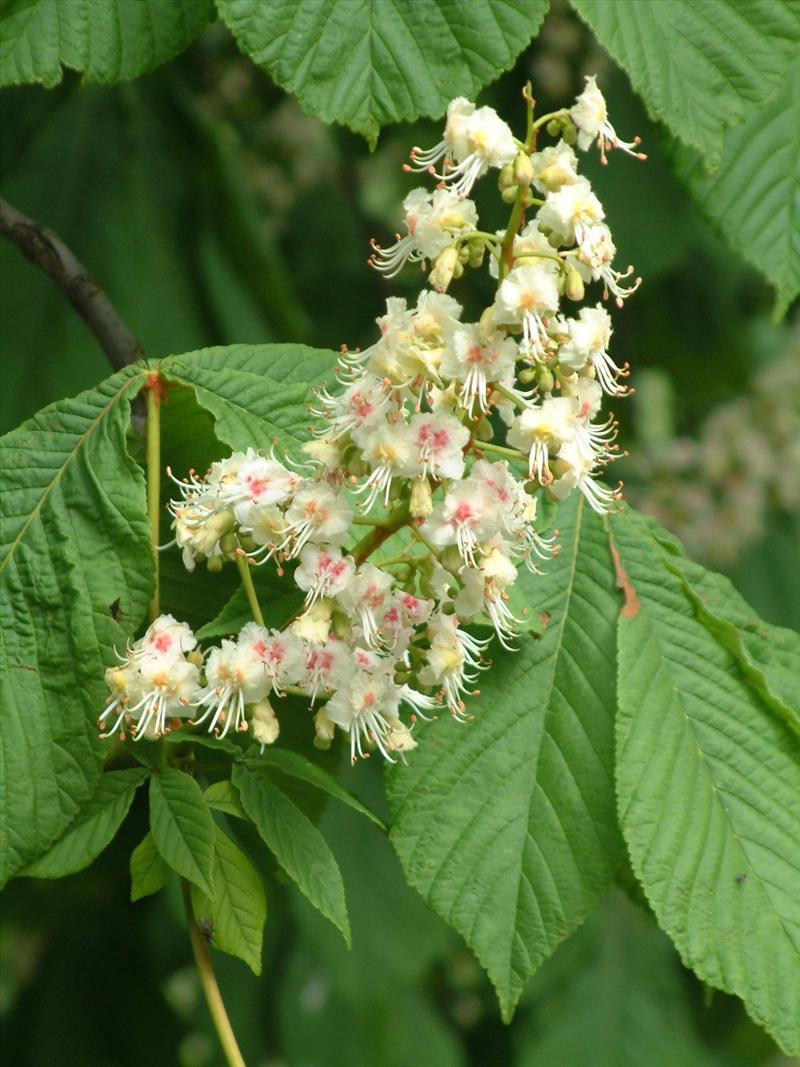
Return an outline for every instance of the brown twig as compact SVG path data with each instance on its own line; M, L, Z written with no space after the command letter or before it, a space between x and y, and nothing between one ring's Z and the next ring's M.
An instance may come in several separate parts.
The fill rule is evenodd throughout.
M53 231L20 213L5 200L0 197L0 232L16 245L28 259L42 269L61 290L87 324L114 368L118 370L143 356L143 352L139 343L121 320L108 298L87 270Z

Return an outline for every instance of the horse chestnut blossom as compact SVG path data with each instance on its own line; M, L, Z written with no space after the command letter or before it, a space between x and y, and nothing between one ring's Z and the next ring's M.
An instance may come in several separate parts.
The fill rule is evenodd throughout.
M110 697L99 719L105 736L130 730L134 739L202 728L219 737L248 734L260 748L279 742L283 701L303 701L315 745L326 748L343 732L353 761L375 750L392 763L415 749L414 723L444 710L464 724L480 711L475 684L489 665L492 636L511 654L527 609L512 610L509 597L525 566L535 581L558 550L557 536L538 529L539 504L578 492L598 513L613 509L620 491L600 481L617 452L615 418L602 410L606 398L625 396L628 367L609 355L613 325L602 299L622 305L641 281L613 265L616 252L602 204L579 168L579 153L593 143L644 158L616 135L594 77L570 107L535 119L529 89L527 132L521 141L494 111L459 98L449 105L443 140L428 152L414 147L408 169L433 176L435 187L413 189L403 201L406 234L384 249L373 242L372 266L388 278L413 261L428 269L428 286L413 300L389 296L375 342L362 351L343 348L333 380L316 388L313 434L292 456L254 445L176 481L177 496L169 505L175 540L188 571L204 562L213 572L233 561L240 573L254 619L216 645L201 651L188 625L161 615L106 674ZM494 167L501 199L512 206L508 226L495 234L480 229L470 190ZM487 262L496 293L473 322L446 289ZM297 612L284 611L285 595L260 604L257 576L266 566L296 594ZM556 143L538 143L547 130Z

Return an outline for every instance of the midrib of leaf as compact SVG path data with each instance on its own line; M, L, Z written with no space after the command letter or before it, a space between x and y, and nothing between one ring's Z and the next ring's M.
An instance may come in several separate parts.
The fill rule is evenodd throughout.
M84 446L98 424L105 418L109 411L118 401L121 395L129 389L136 376L132 375L124 380L120 387L96 416L80 437L42 494L36 505L29 515L17 536L10 546L6 555L0 563L0 574L3 572L33 522L39 514L51 492L60 482L65 472ZM143 381L146 376L144 372L139 372Z
M672 694L677 700L684 718L684 730L688 730L693 740L695 749L700 758L700 763L704 770L716 803L722 812L724 824L728 827L745 862L761 892L768 902L770 911L775 917L789 944L794 945L794 938L785 925L782 917L776 908L766 887L768 883L756 869L750 859L745 843L745 839L740 836L721 799L722 791L718 785L713 772L713 767L702 747L694 720L687 710L680 690L673 677L672 660L665 652L662 640L658 636L658 626L654 625L651 618L647 616L650 635L657 648L661 661L667 669ZM658 838L662 821L669 808L665 805L660 816L659 823L652 835L653 839ZM634 789L628 791L632 801L639 789L639 781ZM673 770L679 746L676 747L671 759ZM652 676L648 682L648 694L654 683ZM645 886L645 893L653 904L650 891ZM705 830L706 838L711 820L709 817ZM642 777L649 772L646 766L642 772ZM747 803L736 795L737 802ZM735 668L737 672L742 673L738 663ZM708 633L709 640L714 640L713 635ZM747 686L747 680L743 677L743 684ZM699 973L700 968L693 964ZM718 709L724 714L725 709ZM706 842L704 838L703 849Z
M557 668L562 652L563 637L574 587L584 503L582 497L577 504L574 535L569 570L569 580L561 619L559 623L555 645L556 651L552 657L550 674L546 689L546 698L542 702L544 713L541 717L539 729L539 742L536 747L536 758L530 778L531 785L527 802L529 817L525 824L522 846L518 851L519 860L516 887L514 915L518 915L520 911L519 896L524 874L523 866L525 853L524 842L530 831L530 811L537 782L538 769L542 748L541 741L546 729L546 721L550 711L550 706ZM508 988L512 989L514 973L513 963L514 955L513 950L514 940L520 938L514 923L510 928L508 960ZM540 847L540 853L544 862L544 855ZM557 881L551 878L555 887Z

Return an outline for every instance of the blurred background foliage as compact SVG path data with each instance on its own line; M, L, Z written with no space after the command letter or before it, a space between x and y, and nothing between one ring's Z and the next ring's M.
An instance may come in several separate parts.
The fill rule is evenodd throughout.
M222 27L213 25L178 61L133 83L114 87L84 86L70 74L57 89L17 88L3 91L2 192L15 207L55 230L97 278L150 357L220 344L296 340L327 348L370 343L386 295L420 288L411 270L389 284L365 267L369 238L395 231L402 195L413 183L400 167L411 145L436 142L438 122L389 127L372 155L359 137L312 119L238 51ZM406 886L389 844L374 828L341 809L321 824L343 868L353 919L353 951L291 888L271 880L263 978L255 979L240 961L216 954L219 976L248 1063L264 1067L773 1067L789 1065L733 998L708 991L686 970L621 872L620 888L536 976L511 1027L503 1027L488 981L458 939ZM520 86L530 77L544 111L574 96L586 71L599 72L618 130L641 134L650 157L646 167L618 157L603 169L593 157L586 168L604 203L622 262L634 262L646 285L615 319L615 357L634 366L636 395L616 408L631 457L624 463L628 497L684 539L693 558L728 573L760 614L778 624L800 626L800 339L795 318L776 325L770 288L713 233L669 168L674 148L665 132L649 122L631 89L574 14L556 2L537 39L515 67L480 96L506 117L521 116ZM118 839L88 871L58 883L17 880L3 894L0 1018L7 1064L90 1067L216 1067L221 1062L192 966L177 890L130 905L127 856L147 830L140 798ZM10 429L45 404L95 384L110 369L86 327L46 277L2 241L2 430ZM380 810L380 768L369 763L341 772L350 787ZM175 435L196 415L178 395L169 424ZM465 300L475 310L489 293L476 278ZM481 205L485 229L501 224L491 197Z

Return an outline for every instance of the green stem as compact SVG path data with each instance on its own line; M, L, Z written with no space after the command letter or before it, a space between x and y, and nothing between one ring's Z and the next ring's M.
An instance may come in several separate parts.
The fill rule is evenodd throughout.
M154 560L154 591L149 607L149 621L154 621L160 614L159 544L160 538L160 476L161 472L160 409L159 378L153 374L146 390L146 450L147 472L147 502L151 543Z
M555 118L560 118L569 115L569 109L565 108L543 115L532 124L532 129L537 130L550 121Z
M527 192L526 187L520 187L510 215L508 226L501 243L498 269L500 282L505 277L509 270L513 261L513 243L520 226L525 207L525 199Z
M475 448L479 451L487 451L495 453L515 459L524 461L528 459L521 451L507 447L494 444L490 442L485 442L479 441L475 443Z
M207 943L197 924L193 911L190 888L187 880L182 880L182 888L184 907L188 923L193 953L205 999L228 1067L246 1067L245 1061L238 1046L213 969Z
M264 619L253 582L250 565L246 556L237 553L235 558L247 597L251 612L256 622L263 627Z

